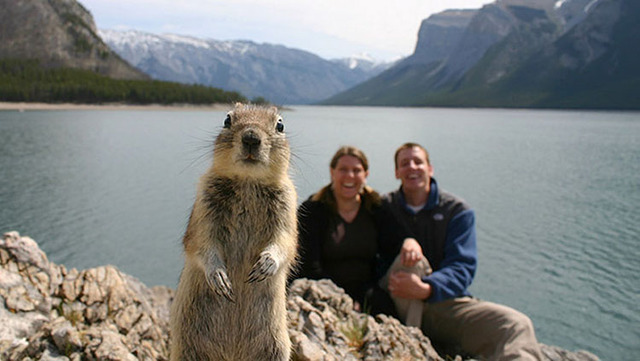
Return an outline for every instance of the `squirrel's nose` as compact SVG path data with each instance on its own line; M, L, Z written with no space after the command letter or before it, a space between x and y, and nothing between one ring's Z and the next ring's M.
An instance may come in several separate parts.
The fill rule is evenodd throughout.
M254 146L258 145L262 142L261 141L257 134L253 131L248 131L243 135L242 139L242 143L246 146Z

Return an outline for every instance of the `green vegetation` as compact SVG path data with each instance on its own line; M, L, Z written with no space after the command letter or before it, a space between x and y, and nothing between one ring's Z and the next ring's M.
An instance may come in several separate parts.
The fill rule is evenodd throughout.
M263 97L258 96L258 97L253 98L251 101L251 103L257 105L261 105L265 106L268 105L272 105L270 102Z
M70 304L65 302L61 302L58 306L55 307L56 311L57 311L59 316L62 316L70 322L74 326L83 321L84 317L80 311L72 309Z
M340 328L340 329L347 339L347 343L350 347L352 351L356 354L361 350L364 345L364 339L368 331L367 319L367 315L361 315L359 316L351 316Z
M146 104L202 104L246 102L246 98L237 92L230 92L215 88L198 85L186 85L172 82L145 80L119 80L100 75L92 71L64 68L46 68L40 65L39 61L35 60L0 59L0 101L21 102L72 103L86 103L90 104L111 103Z

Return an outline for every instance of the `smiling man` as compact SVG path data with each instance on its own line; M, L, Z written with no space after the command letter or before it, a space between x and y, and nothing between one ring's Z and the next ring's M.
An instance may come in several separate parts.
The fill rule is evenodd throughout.
M395 177L401 181L401 188L384 196L384 204L401 224L407 237L400 247L389 247L384 249L400 249L400 255L383 255L388 259L396 258L382 286L387 287L396 304L398 315L409 324L421 327L425 335L441 345L460 347L467 353L489 360L541 360L541 353L531 320L525 315L511 308L473 298L468 291L474 277L477 265L476 237L474 212L463 200L438 188L427 150L416 143L405 143L395 152Z

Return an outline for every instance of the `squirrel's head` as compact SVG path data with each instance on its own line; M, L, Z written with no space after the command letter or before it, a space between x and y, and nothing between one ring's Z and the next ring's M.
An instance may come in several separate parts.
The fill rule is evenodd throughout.
M283 121L276 107L267 107L248 105L237 103L232 111L228 112L223 122L223 127L215 141L213 168L217 175L222 176L234 177L238 176L248 178L269 180L267 179L286 175L290 154L288 142L285 135Z

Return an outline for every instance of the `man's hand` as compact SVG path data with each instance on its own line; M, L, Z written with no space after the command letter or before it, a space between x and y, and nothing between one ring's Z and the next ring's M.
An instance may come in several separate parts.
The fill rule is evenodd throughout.
M421 247L417 241L413 238L406 238L403 243L400 253L401 261L403 266L408 267L412 267L419 261L423 258L423 255Z
M426 300L431 294L431 288L430 284L423 282L418 275L401 271L398 271L390 275L388 288L392 296L401 298Z

